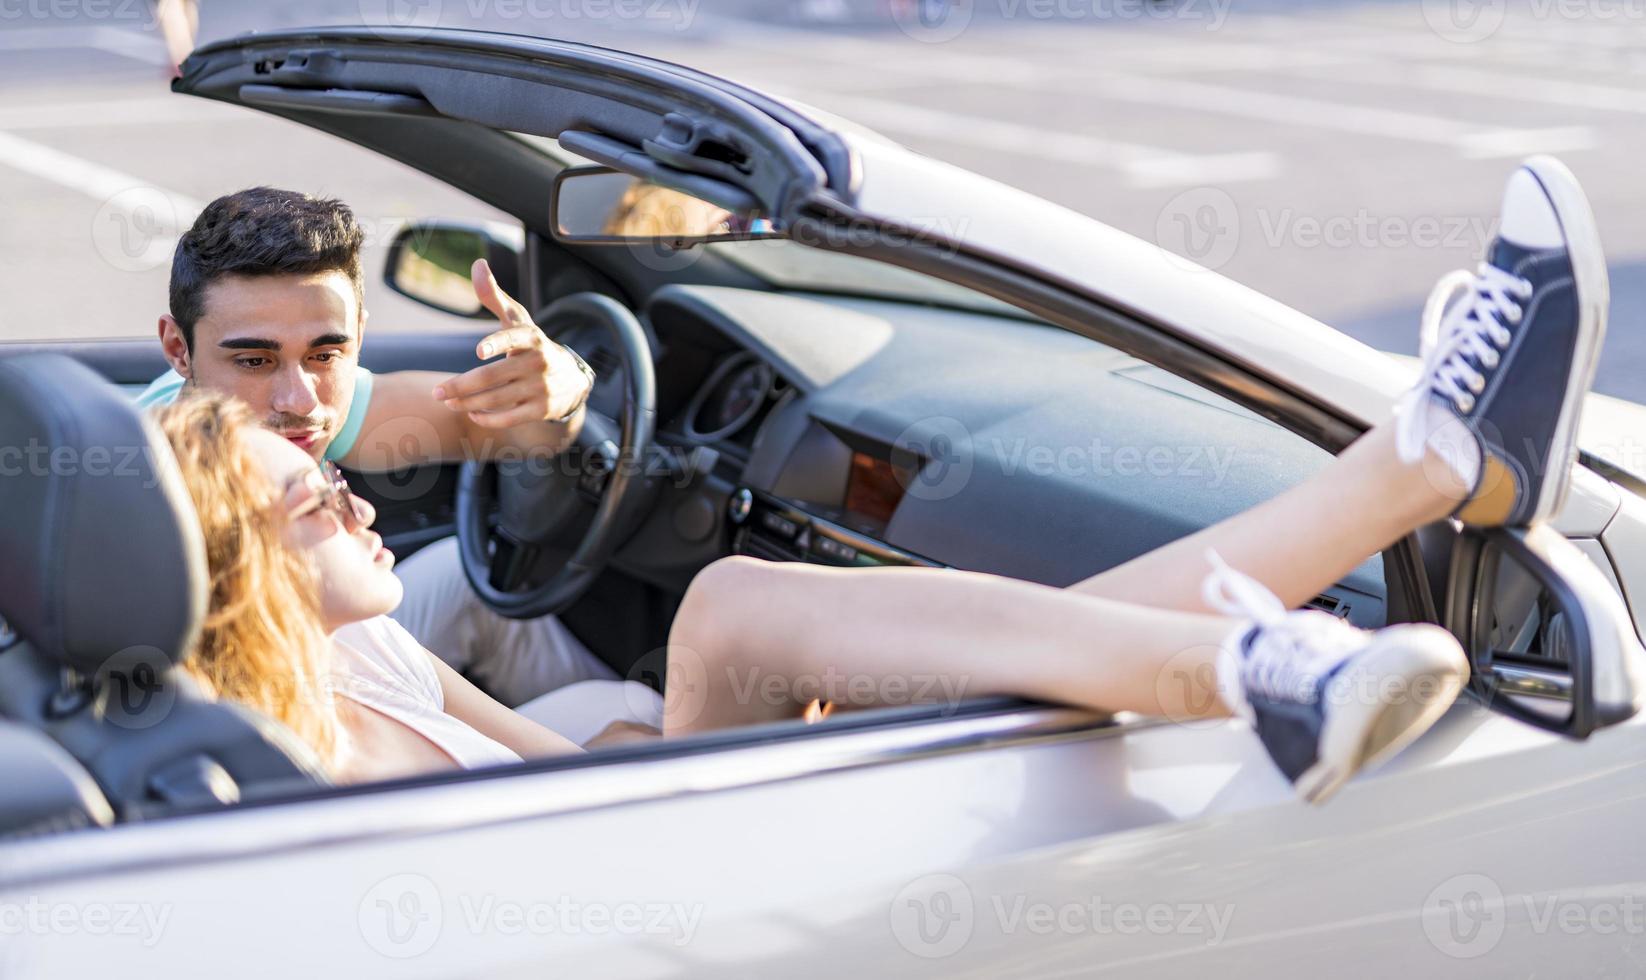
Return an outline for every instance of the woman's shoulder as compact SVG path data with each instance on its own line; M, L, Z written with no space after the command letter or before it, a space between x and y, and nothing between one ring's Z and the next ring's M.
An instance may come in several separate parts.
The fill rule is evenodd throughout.
M390 675L401 683L413 686L435 700L437 706L443 703L442 690L432 659L433 655L396 621L387 616L379 616L347 625L337 630L335 637L357 661L351 671Z

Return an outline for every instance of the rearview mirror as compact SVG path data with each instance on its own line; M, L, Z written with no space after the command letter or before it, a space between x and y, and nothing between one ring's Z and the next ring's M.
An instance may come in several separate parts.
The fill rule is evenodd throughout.
M1466 531L1458 542L1451 575L1449 620L1463 641L1471 663L1470 691L1490 708L1537 727L1575 738L1584 738L1597 729L1625 721L1640 710L1646 691L1646 657L1625 604L1606 575L1573 543L1545 524L1524 530Z
M779 236L771 222L757 213L730 208L654 182L602 166L570 168L557 174L552 186L550 203L554 236L560 241L599 244L649 243L679 249L706 242L751 240Z
M524 233L508 226L421 221L408 223L397 232L388 249L384 272L385 285L399 294L446 313L481 319L492 315L481 305L472 286L471 269L476 259L486 258L502 290L518 298L518 273Z

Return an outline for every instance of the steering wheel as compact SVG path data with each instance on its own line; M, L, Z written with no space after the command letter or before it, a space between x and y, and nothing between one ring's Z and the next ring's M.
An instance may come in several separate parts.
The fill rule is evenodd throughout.
M583 322L604 327L619 354L626 388L619 426L589 407L576 442L553 458L533 457L490 465L470 460L462 465L456 496L457 534L463 572L482 602L501 615L513 619L535 618L563 611L587 589L619 545L647 485L643 463L649 459L655 419L655 380L651 347L645 331L631 311L611 297L585 291L558 299L539 316L540 323ZM545 554L561 561L560 567L538 584L526 580ZM494 502L500 514L495 528L487 521Z

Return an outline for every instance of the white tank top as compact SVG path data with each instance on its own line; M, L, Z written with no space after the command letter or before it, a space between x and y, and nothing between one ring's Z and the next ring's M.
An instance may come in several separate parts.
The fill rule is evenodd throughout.
M396 621L386 616L379 616L343 627L334 634L336 649L337 692L360 704L373 709L420 733L464 769L521 762L519 754L444 711L444 693L431 654Z

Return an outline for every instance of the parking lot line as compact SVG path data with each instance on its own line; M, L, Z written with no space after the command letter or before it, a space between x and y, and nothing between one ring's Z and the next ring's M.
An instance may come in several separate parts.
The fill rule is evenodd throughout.
M1279 174L1279 158L1267 152L1193 154L1074 133L1054 131L1005 121L915 106L905 103L853 95L815 93L822 108L894 135L901 134L1044 159L1052 159L1115 170L1133 187L1162 187L1266 179Z
M156 97L0 106L0 130L100 128L119 125L190 124L214 124L229 120L247 120L257 118L252 112L201 99L178 95Z
M1484 126L1480 123L1411 112L1155 75L1110 72L1099 62L1093 70L1036 64L1013 72L989 73L999 57L948 50L926 52L921 46L852 38L790 45L793 55L873 73L876 78L901 76L916 85L937 81L976 82L1040 92L1067 91L1072 84L1096 98L1180 109L1294 127L1311 128L1448 147L1466 158L1517 156L1532 152L1567 152L1591 148L1596 142L1595 134L1585 126L1534 128ZM1036 146L1023 140L1032 131L1042 143L1059 147L1046 153L1065 160L1086 151L1082 141L1088 141L1098 163L1125 170L1137 146L1045 130L999 130L985 120L981 127L1007 137L1007 145ZM864 122L962 143L973 142L964 131L945 134L938 127L978 122L974 117L943 113L948 119L902 112L909 107L887 100L867 100ZM756 34L767 51L772 38L800 33L763 27ZM1256 151L1237 155L1236 172L1272 154ZM1209 169L1228 166L1228 159L1215 159ZM1195 155L1176 151L1153 151L1182 157Z
M1635 114L1646 113L1646 90L1635 89L1482 69L1416 65L1397 72L1379 72L1366 67L1334 70L1334 77L1347 78L1358 84L1380 84L1450 92L1522 102L1534 102L1565 107ZM1316 70L1310 69L1300 73L1314 75Z
M96 50L153 65L163 65L166 58L164 43L157 32L145 33L141 30L124 30L102 25L92 26L12 28L0 32L0 51L40 51L81 49Z
M0 165L73 190L99 201L109 214L140 222L152 239L146 248L168 255L175 239L203 208L203 204L186 195L157 186L145 180L13 134L0 131Z
M1583 125L1543 128L1481 127L1477 123L1404 111L1330 101L1171 78L1114 76L1090 82L1090 91L1100 97L1143 104L1159 105L1300 127L1334 130L1359 135L1448 146L1469 158L1516 156L1535 151L1550 152L1586 149L1596 144L1593 132Z

